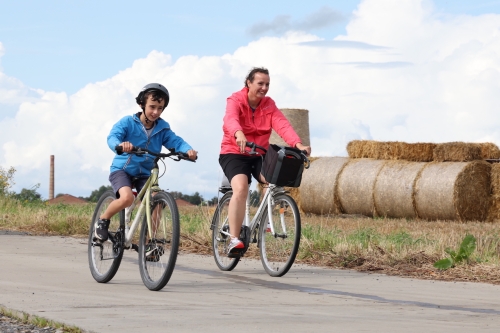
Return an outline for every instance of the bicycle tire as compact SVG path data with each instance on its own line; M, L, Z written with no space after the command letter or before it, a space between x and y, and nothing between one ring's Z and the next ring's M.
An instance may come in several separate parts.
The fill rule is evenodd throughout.
M300 242L301 227L300 214L296 203L293 198L286 194L281 194L272 198L272 217L274 229L274 234L267 230L268 218L268 205L264 210L259 229L259 248L261 261L267 273L273 277L279 277L285 275L293 265L299 248ZM282 223L284 223L286 228L286 232L284 232Z
M147 216L144 216L140 233L139 248L139 267L142 280L145 286L152 291L157 291L162 289L168 282L171 277L175 266L178 253L180 233L180 223L178 209L177 205L172 195L166 192L159 192L152 198L151 217L151 222L153 230L151 240L149 237L147 220Z
M96 222L111 202L116 199L115 193L110 190L102 194L97 203L93 215L89 228L88 245L88 255L89 267L92 275L95 280L100 283L107 283L114 277L121 263L124 251L124 212L123 210L111 218L108 231L109 237L107 241L101 242L96 239L94 234Z
M225 271L230 271L234 269L239 262L239 258L229 258L227 255L227 251L230 241L230 237L220 232L222 230L229 232L228 211L229 202L232 196L232 191L228 191L221 199L214 214L212 221L212 248L215 261L220 270Z

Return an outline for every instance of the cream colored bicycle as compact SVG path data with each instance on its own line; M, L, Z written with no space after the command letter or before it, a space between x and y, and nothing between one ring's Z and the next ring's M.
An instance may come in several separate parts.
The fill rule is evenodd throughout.
M139 269L143 283L149 289L155 291L161 290L168 282L173 272L178 252L180 232L179 214L175 200L171 194L160 189L158 185L159 173L158 160L166 158L170 158L177 162L182 159L191 161L186 154L170 149L170 153L157 153L141 148L134 147L129 154L143 155L147 154L154 157L154 165L151 171L151 175L131 206L117 214L111 219L108 231L110 237L103 243L94 236L96 222L107 207L116 198L114 191L108 191L103 194L98 201L90 224L88 242L88 256L90 271L95 280L100 283L106 283L114 277L120 265L125 249L135 249L139 254ZM135 232L141 223L138 245L132 243ZM118 145L115 149L120 153L122 147Z

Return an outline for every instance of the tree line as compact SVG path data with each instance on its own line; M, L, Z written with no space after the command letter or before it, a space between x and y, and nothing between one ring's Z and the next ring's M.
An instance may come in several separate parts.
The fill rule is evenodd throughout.
M13 167L5 169L0 166L0 196L9 196L15 199L25 202L43 201L42 195L37 191L41 184L37 184L29 188L24 188L18 193L9 190L14 184L14 175L16 171ZM193 193L195 194L190 195L177 191L171 191L170 194L176 199L182 199L194 205L217 205L219 197L215 196L208 200L207 200L198 192ZM101 195L108 190L112 190L111 186L102 185L97 189L93 190L88 197L79 196L80 199L90 202L97 202ZM253 191L250 195L250 199L253 206L256 206L259 200L260 195L258 191ZM60 193L55 196L58 197L65 194Z

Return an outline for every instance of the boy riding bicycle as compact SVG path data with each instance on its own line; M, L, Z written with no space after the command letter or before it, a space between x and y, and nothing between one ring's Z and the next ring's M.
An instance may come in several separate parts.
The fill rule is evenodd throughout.
M108 146L115 152L116 145L123 146L123 154L114 157L110 170L109 180L117 198L107 208L96 223L94 236L104 243L108 238L108 231L110 220L114 215L132 204L134 200L133 186L139 193L150 175L150 171L153 165L153 160L150 156L129 154L133 147L146 147L150 150L160 152L162 147L173 148L177 151L187 153L191 160L196 160L197 152L186 142L172 131L169 124L160 117L169 102L169 92L162 84L152 83L143 87L136 98L136 102L143 110L131 116L126 116L121 119L113 126L107 139Z

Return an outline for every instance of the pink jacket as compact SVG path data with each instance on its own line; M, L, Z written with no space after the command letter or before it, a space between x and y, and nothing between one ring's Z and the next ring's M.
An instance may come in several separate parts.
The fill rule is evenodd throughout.
M293 147L301 141L297 134L281 111L277 108L274 101L269 97L264 97L253 113L248 102L248 88L244 87L243 89L232 94L227 100L226 112L223 121L223 136L220 154L240 154L239 148L236 143L235 134L237 130L242 130L246 137L247 141L253 142L267 149L269 145L269 139L273 128L281 136L286 143Z

